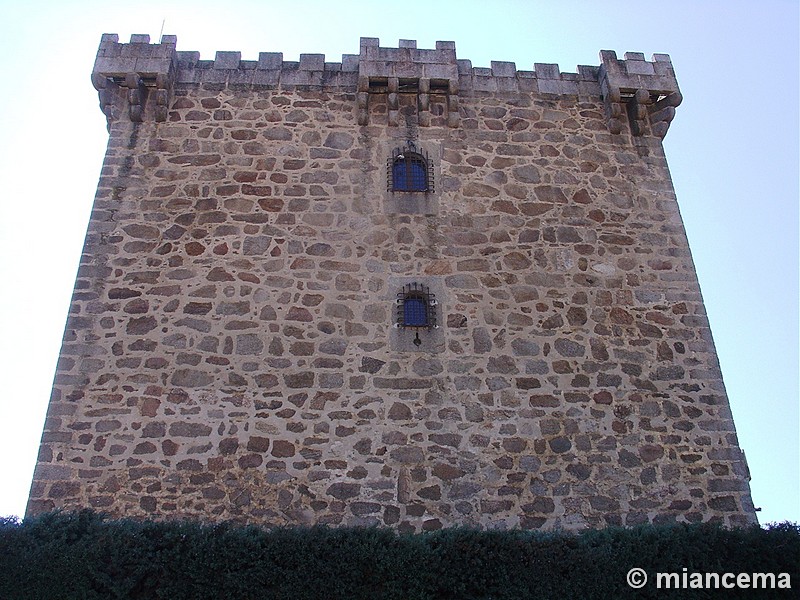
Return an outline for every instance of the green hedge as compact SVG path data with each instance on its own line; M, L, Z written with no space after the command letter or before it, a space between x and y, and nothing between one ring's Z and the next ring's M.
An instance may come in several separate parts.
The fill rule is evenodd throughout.
M193 523L112 520L88 511L76 513L53 513L19 522L10 518L0 522L0 598L7 599L238 599L402 600L433 599L706 598L796 597L800 581L800 525L786 523L770 527L729 530L708 524L644 527L587 531L580 534L456 529L406 536L384 528L279 528L270 530L226 524L212 526ZM681 572L789 573L792 590L674 590L656 589L655 572ZM645 569L651 580L638 592L627 586L626 575L633 566Z

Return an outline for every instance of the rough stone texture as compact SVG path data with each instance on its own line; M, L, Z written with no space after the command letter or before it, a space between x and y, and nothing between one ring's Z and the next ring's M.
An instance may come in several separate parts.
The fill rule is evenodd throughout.
M597 68L581 67L579 75L560 74L549 65L496 77L455 58L454 45L413 53L450 85L426 96L358 87L358 56L323 70L282 64L279 55L263 54L258 63L198 61L194 53L174 52L174 39L136 49L105 35L93 78L110 125L109 143L73 297L27 513L90 506L116 515L240 520L263 523L383 524L414 532L454 524L494 527L581 528L646 522L715 520L732 525L755 522L745 461L738 444L710 332L658 132L649 135L645 121L611 134ZM411 277L436 279L444 290L437 310L444 347L437 353L392 351L389 342L397 291L389 282ZM435 214L394 214L386 211L386 159L410 137L424 142L437 169ZM386 77L406 77L392 52L369 39L361 41L371 69L387 68ZM128 95L119 77L129 72L156 82ZM661 56L636 68L667 79L672 66ZM127 63L137 51L153 57Z

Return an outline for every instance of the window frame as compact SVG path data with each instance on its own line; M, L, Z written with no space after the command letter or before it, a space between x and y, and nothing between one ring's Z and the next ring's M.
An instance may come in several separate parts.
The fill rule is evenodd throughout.
M404 285L400 292L398 292L396 302L396 327L403 329L433 329L437 327L436 311L435 309L437 302L435 294L431 292L429 287L421 283L413 282ZM424 322L421 324L407 324L407 302L410 300L423 302L424 312Z
M422 193L426 194L435 192L434 181L434 169L426 151L417 148L414 142L409 141L402 147L397 147L392 151L392 155L387 161L387 191L403 193ZM418 167L422 166L422 185L417 185L419 178ZM402 175L399 168L402 164ZM415 172L415 165L418 170Z
M387 303L387 323L389 330L389 347L393 352L438 354L446 351L446 328L440 325L445 319L443 312L447 303L448 292L441 277L420 275L410 276L388 276L383 297ZM402 327L405 323L402 300L406 294L420 294L427 291L428 319L425 326L413 325Z

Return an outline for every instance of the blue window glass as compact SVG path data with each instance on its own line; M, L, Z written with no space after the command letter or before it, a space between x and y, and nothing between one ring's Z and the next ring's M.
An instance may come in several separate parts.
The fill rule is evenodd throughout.
M427 185L425 167L421 160L412 160L409 162L410 172L409 176L410 184L410 188L413 190L423 190L427 189Z
M426 327L429 325L427 307L425 299L421 297L411 296L406 298L403 304L403 324L407 327Z
M394 191L425 191L428 189L427 172L425 161L422 157L416 154L411 154L407 155L402 155L395 160L392 166L392 186Z
M403 191L407 188L405 188L407 165L403 159L398 159L393 163L392 176L393 189Z

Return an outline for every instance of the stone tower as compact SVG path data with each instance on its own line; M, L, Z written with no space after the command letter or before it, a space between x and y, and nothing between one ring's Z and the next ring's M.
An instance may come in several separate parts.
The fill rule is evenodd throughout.
M174 35L152 45L144 34L120 44L116 35L103 35L92 76L109 129L109 144L81 259L27 512L90 507L120 516L232 519L265 524L381 524L415 532L457 524L485 527L576 528L672 521L755 523L747 467L737 439L706 315L661 142L682 99L668 55L601 53L601 64L562 74L552 63L523 72L507 61L479 69L457 57L452 41L421 50L412 39L384 49L375 38L361 38L360 53L333 64L312 53L293 63L272 52L247 62L236 52L218 52L213 61L177 49Z

